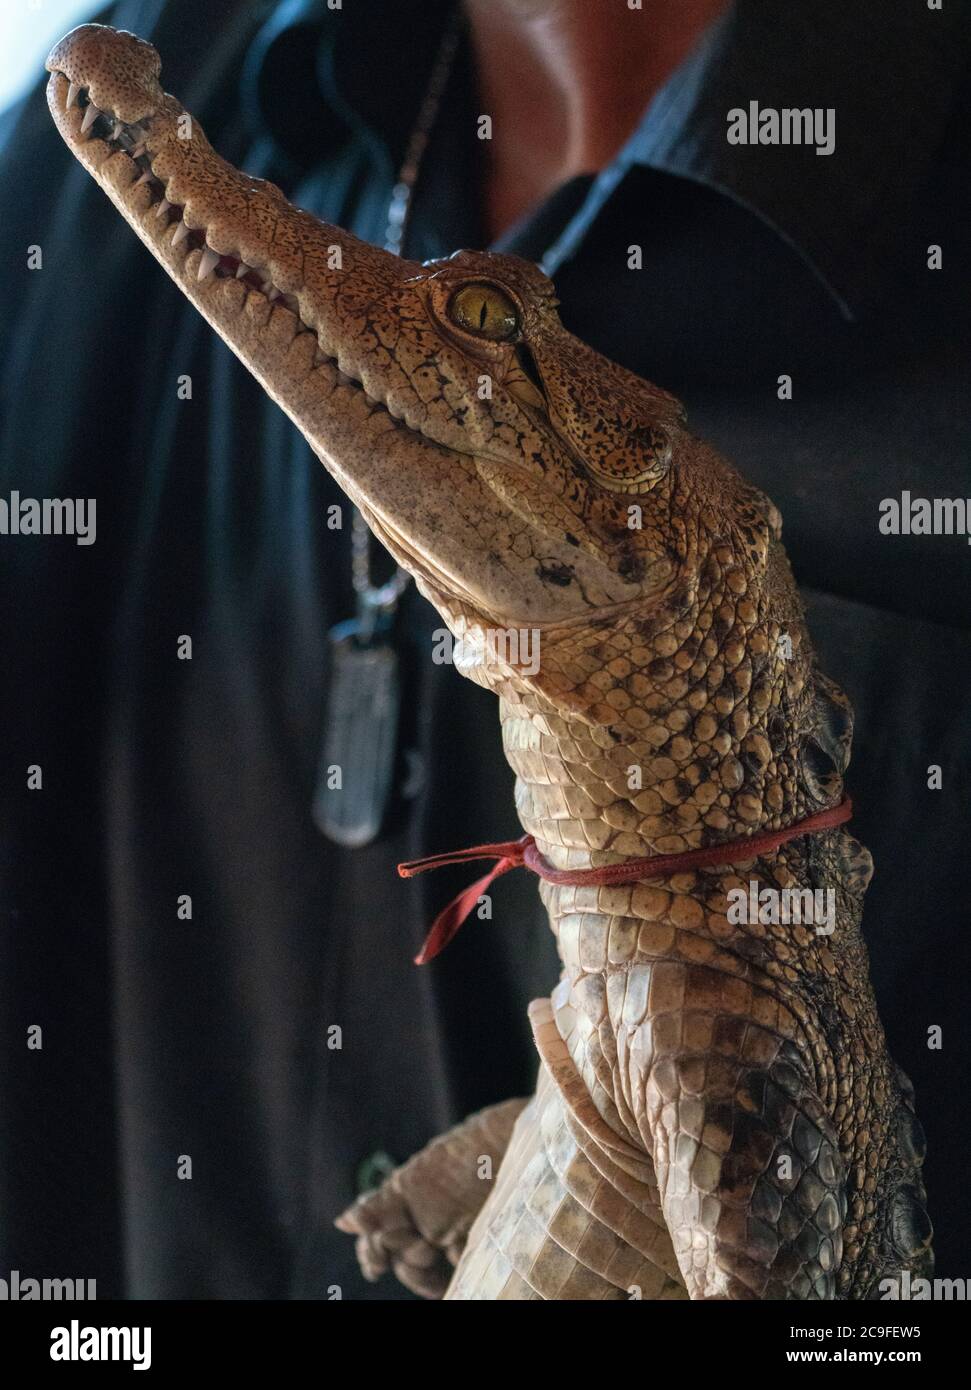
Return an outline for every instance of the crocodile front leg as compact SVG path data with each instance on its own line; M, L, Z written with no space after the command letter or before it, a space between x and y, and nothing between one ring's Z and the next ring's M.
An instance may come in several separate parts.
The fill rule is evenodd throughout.
M364 1194L334 1222L339 1229L358 1236L357 1255L363 1274L373 1282L390 1268L405 1287L427 1299L441 1298L465 1245L472 1223L488 1196L517 1119L528 1100L517 1097L482 1110L432 1142L395 1171L374 1191Z
M846 1167L840 1153L837 1132L818 1095L812 1070L798 1048L784 1038L769 1019L763 1027L751 1017L782 1013L772 996L713 970L668 963L659 966L660 995L682 995L681 1012L655 1014L649 1024L655 1033L654 1052L641 1078L645 1125L650 1137L664 1215L692 1299L833 1299L843 1252L843 1231L847 1210Z

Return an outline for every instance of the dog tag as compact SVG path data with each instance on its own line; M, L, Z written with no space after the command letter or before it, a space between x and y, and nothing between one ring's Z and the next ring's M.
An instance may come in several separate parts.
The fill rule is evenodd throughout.
M330 682L313 810L314 823L329 840L355 849L371 843L380 833L390 797L395 759L400 695L397 651L375 630L365 638L360 620L350 619L330 631Z

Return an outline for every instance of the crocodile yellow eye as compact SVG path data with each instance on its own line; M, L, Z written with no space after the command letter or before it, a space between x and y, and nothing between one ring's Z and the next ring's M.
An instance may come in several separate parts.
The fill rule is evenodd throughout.
M519 331L519 316L515 304L504 292L489 284L467 284L456 291L449 302L448 311L453 322L467 332L494 341L502 341L510 338Z

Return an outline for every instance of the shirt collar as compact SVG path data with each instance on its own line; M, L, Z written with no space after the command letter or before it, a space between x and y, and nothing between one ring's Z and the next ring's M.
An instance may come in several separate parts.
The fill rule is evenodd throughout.
M923 5L881 6L878 19L870 7L833 0L804 0L788 7L781 22L777 0L737 0L654 98L621 161L642 163L719 188L765 220L811 264L850 318L872 300L893 269L901 237L942 140L969 53L969 28L954 5L935 12ZM728 113L737 107L747 112L752 101L762 108L831 109L835 125L835 150L819 156L811 146L732 145L727 141Z
M750 208L799 253L827 285L846 317L853 318L879 290L894 267L900 236L944 132L971 44L956 4L935 12L922 5L884 7L876 23L871 10L839 0L801 0L780 23L777 0L736 0L650 102L636 131L613 163L596 177L587 196L543 261L551 272L576 252L603 205L634 166L651 167L710 186ZM306 167L336 152L349 129L363 136L393 173L422 96L441 30L454 0L357 0L345 9L329 10L325 0L287 0L256 39L247 64L246 87L255 114L285 153ZM818 156L812 146L731 145L727 140L728 112L756 101L760 109L821 108L834 111L835 150Z
M442 30L455 0L355 0L345 8L331 9L324 0L285 0L255 37L243 73L244 101L256 131L270 134L282 153L306 169L340 153L350 131L365 139L377 160L396 169L403 158L405 144L425 90Z

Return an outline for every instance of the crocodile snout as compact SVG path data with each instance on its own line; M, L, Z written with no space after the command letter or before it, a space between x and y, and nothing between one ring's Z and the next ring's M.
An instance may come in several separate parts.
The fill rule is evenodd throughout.
M48 56L45 67L52 73L62 73L75 90L86 89L91 103L102 111L110 112L123 123L134 123L153 115L164 97L159 82L161 61L157 51L150 44L131 33L96 24L85 24L74 29L57 43Z

